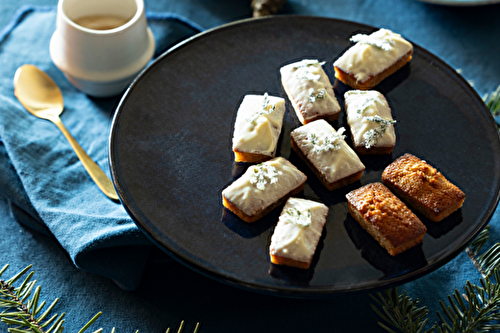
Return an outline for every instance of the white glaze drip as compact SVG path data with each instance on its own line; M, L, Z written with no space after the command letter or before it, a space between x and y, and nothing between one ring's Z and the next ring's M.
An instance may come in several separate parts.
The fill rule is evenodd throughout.
M372 121L378 117L389 122L393 120L390 108L386 99L380 92L372 90L367 91L353 90L345 93L345 98L347 118L352 134L353 140L355 146L363 146L367 148L374 147L381 147L394 146L396 141L396 137L393 123L389 124L381 136L370 142L367 141L367 133L377 131L381 128L380 122Z
M270 250L271 255L283 257L304 262L310 262L314 254L324 226L328 212L328 207L321 203L305 199L289 198L283 209L271 239ZM301 225L290 220L290 216L286 211L294 209L298 211L310 213L310 225L307 226Z
M307 177L291 163L283 157L278 157L257 165L250 166L244 174L225 189L223 190L222 194L225 198L236 206L247 215L252 216L271 205L290 192L298 187L306 181ZM276 176L276 181L272 182L267 182L263 188L258 188L253 179L257 169L262 165L269 167L273 167L279 175Z
M331 84L319 61L315 60L308 59L284 66L280 70L282 83L287 94L301 123L317 117L335 114L340 112L340 108Z
M413 49L412 44L407 41L400 35L386 29L381 29L367 36L362 37L358 35L354 36L357 43L349 49L339 58L334 62L334 66L349 74L354 75L357 81L361 83L365 81L371 77L375 76L394 64L403 56Z
M285 110L285 102L283 98L273 96L263 95L249 95L245 96L238 110L235 125L233 140L233 150L241 152L261 154L274 157L279 136L281 132L283 117Z
M324 120L320 119L309 123L294 130L291 135L299 148L303 153L325 178L328 182L332 183L336 181L349 176L365 169L357 154L351 149L343 139L336 141L340 148L334 151L334 149L318 153L314 143L310 139L312 133L319 138L333 137L332 136L339 133L329 124Z

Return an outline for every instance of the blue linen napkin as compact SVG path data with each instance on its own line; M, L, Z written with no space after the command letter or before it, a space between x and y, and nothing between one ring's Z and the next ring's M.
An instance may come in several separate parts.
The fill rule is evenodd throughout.
M124 289L132 290L138 287L152 245L148 239L139 231L122 206L109 200L93 182L62 133L51 122L31 116L17 100L13 91L13 80L16 69L23 64L34 64L50 75L62 90L65 108L60 118L72 134L93 160L109 175L108 158L108 140L110 119L118 97L102 99L92 98L76 90L53 64L49 54L49 41L55 29L56 7L22 7L11 22L0 33L0 171L0 194L10 200L12 212L17 221L35 230L54 237L68 254L75 266L89 272L109 277ZM156 56L177 41L203 29L199 26L172 13L148 13L147 17L157 43Z

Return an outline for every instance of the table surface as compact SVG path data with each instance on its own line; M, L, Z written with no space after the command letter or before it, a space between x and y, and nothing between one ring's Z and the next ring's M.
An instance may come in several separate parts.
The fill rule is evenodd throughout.
M365 293L320 300L288 299L254 293L227 286L200 275L174 261L148 263L139 289L132 292L122 290L112 281L76 269L56 241L18 225L11 215L7 199L0 196L0 224L3 233L0 238L1 260L0 265L11 264L7 276L30 264L34 264L35 278L43 288L41 296L49 302L56 297L62 298L55 311L66 312L66 332L76 332L96 311L102 311L103 315L93 328L103 327L106 333L116 326L118 332L165 332L167 327L176 327L181 319L186 321L186 331L190 332L195 322L201 322L201 332L272 332L277 331L304 332L328 331L343 332L385 332L377 324L378 318L369 305L374 301ZM281 13L286 14L312 15L344 19L380 27L385 27L401 32L409 39L433 53L455 68L460 68L465 78L474 81L475 87L480 95L493 91L500 83L500 64L497 56L500 52L500 25L496 21L500 15L500 5L469 7L446 7L410 0L294 0L287 3ZM251 16L248 0L186 0L182 1L146 0L146 10L154 12L175 12L207 28ZM57 5L55 0L0 0L0 28L6 26L17 9L24 5ZM424 293L412 297L435 304L452 292L451 288L438 295ZM453 261L439 270L454 271L445 267L454 265ZM426 279L431 283L432 276L422 278L424 287ZM0 330L6 330L5 324L0 324ZM158 251L158 258L165 256ZM434 275L440 277L438 269Z

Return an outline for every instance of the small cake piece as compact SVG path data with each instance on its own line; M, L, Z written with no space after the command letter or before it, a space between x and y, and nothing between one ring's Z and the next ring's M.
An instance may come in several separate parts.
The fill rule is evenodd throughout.
M307 177L291 163L283 157L278 157L262 163L249 167L244 174L225 189L222 191L223 205L230 210L246 222L253 222L261 218L283 202L288 198L300 192L304 187Z
M381 183L372 183L350 192L346 195L349 211L355 220L387 250L390 255L394 256L422 242L424 235L427 230L425 226L412 211L385 186Z
M396 142L396 137L393 124L395 123L392 117L391 110L386 99L380 92L371 90L367 91L357 90L352 90L345 93L345 104L348 124L350 126L354 148L361 154L388 154L392 152Z
M322 63L317 60L309 60L307 59L284 66L280 70L282 83L285 91L294 109L299 120L303 125L318 119L326 119L330 121L334 121L338 119L341 109L337 100L331 84L327 76L322 67Z
M263 95L246 95L243 100L238 110L235 125L233 139L233 151L235 155L235 161L240 162L258 163L273 158L276 152L278 140L280 135L285 111L285 102L283 98L270 96L266 93Z
M334 62L335 76L344 83L356 89L365 90L371 89L383 80L405 65L412 58L413 46L400 35L386 29L381 29L369 35L358 34L350 38L350 40L357 43L346 51L343 55Z
M316 175L326 188L330 191L354 182L360 179L364 171L365 167L357 155L347 144L344 140L344 128L340 128L337 132L326 120L320 119L300 127L291 132L291 142L294 150Z
M409 154L405 154L386 167L382 175L382 181L411 206L420 212L426 217L435 222L440 221L461 207L465 199L465 195L458 187L451 183L439 172L433 167L424 161L413 155Z
M285 265L304 269L308 269L310 266L325 224L329 209L324 204L310 200L294 198L289 198L286 202L272 236L269 250L271 262L278 265Z

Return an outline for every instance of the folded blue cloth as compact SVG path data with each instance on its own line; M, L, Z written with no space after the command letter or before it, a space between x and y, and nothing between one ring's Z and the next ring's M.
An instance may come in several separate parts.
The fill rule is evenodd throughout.
M110 121L117 98L94 99L76 90L53 64L49 54L49 41L55 29L56 7L22 7L9 25L0 32L0 166L0 193L10 200L12 213L19 222L38 231L55 237L76 266L86 271L109 277L124 289L135 289L138 285L152 245L148 239L139 231L122 206L109 200L93 182L62 133L53 124L30 115L17 100L13 91L13 80L16 69L25 64L34 64L51 76L62 90L65 108L61 118L68 129L93 160L109 175L108 158L108 138ZM158 54L179 40L202 30L200 26L173 14L165 13L147 13L149 24L156 38Z

